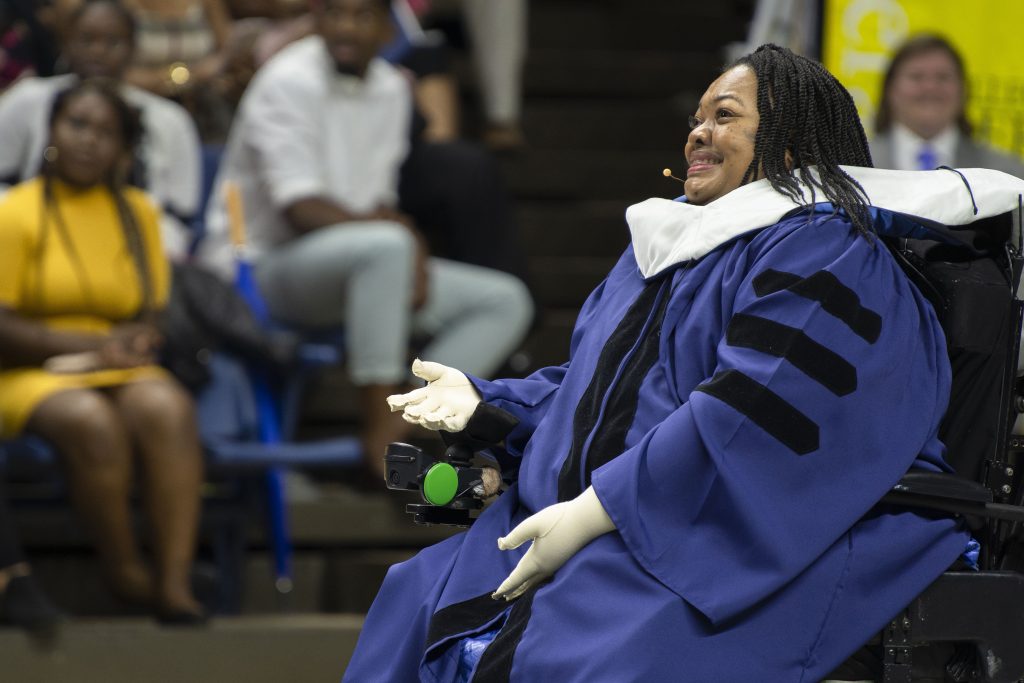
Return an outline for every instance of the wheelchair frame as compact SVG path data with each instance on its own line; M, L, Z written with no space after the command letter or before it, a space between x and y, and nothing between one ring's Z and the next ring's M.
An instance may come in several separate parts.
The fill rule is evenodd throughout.
M922 680L970 682L1013 683L1024 679L1024 489L1022 485L1024 438L1011 433L1016 414L1024 411L1024 404L1017 390L1017 365L1024 306L1018 291L1024 266L1021 219L1024 211L1019 209L995 218L1009 224L1009 235L1001 241L1001 249L980 257L995 259L1003 272L1010 295L1006 310L1007 335L1002 360L997 413L992 417L993 423L987 426L994 434L984 448L980 480L944 473L908 472L882 502L951 513L964 518L982 545L977 571L947 571L890 622L881 635L883 683L909 683ZM915 652L928 645L957 643L961 650L938 670L915 666ZM916 284L927 278L909 261L907 239L892 250ZM956 467L955 453L950 462Z

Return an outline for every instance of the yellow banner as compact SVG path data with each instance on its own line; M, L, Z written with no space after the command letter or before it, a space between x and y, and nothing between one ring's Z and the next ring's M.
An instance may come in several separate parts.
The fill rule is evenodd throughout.
M977 138L997 147L1024 157L1024 2L1019 0L824 0L822 57L824 65L849 89L857 104L867 131L871 136L884 72L893 51L909 36L922 32L938 33L951 42L964 58L968 80L968 116Z

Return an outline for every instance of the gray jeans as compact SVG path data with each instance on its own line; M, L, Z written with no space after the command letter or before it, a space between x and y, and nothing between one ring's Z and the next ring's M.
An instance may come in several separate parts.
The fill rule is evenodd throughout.
M427 304L417 311L410 311L416 241L405 227L386 221L363 221L324 227L281 245L261 257L256 264L255 276L272 315L282 322L304 328L344 327L346 336L346 359L351 379L356 385L395 384L405 381L409 375L406 356L411 332L432 338L421 357L485 377L496 370L519 344L532 318L532 303L525 285L515 277L490 269L434 258L428 264L429 279Z

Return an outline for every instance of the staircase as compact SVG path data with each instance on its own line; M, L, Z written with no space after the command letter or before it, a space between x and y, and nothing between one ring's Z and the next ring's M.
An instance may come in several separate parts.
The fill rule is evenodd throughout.
M340 679L354 647L363 618L351 615L296 615L292 616L219 618L202 628L161 627L148 620L129 618L77 621L65 624L54 637L38 640L11 629L0 631L0 656L3 660L2 680L14 683L277 683L332 683Z
M615 262L629 240L623 214L627 206L652 196L673 197L682 194L681 184L663 177L662 168L671 167L680 178L686 168L682 152L688 130L686 123L702 92L723 68L722 46L743 38L753 1L735 0L702 3L673 0L547 0L531 3L530 50L525 76L524 130L530 147L505 162L507 178L519 205L519 222L543 316L541 325L526 343L531 369L566 361L569 337L578 308Z

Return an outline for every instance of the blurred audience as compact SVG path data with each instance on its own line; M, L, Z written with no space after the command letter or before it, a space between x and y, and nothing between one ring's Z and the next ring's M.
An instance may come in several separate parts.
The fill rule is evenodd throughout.
M221 52L227 44L230 33L230 18L224 0L123 0L136 18L136 47L132 66L125 77L129 82L158 94L170 97L180 97L189 92L203 87L215 78L221 67Z
M23 628L31 632L48 632L62 619L62 614L47 597L33 576L31 566L24 557L10 515L2 487L0 487L0 625L9 625Z
M521 126L522 84L522 72L527 46L527 30L528 8L527 0L463 0L463 9L470 35L474 60L478 74L486 122L483 138L484 143L494 149L509 149L521 146L524 142Z
M95 542L106 574L117 596L151 606L161 620L194 624L204 619L203 609L191 592L190 575L197 539L202 461L191 397L155 363L160 337L155 321L168 296L169 267L158 238L159 209L142 192L124 184L134 148L142 132L136 111L119 98L117 83L87 79L58 94L53 103L42 175L12 188L0 201L0 376L0 437L7 438L25 432L39 435L55 445L68 477L72 502ZM143 559L133 533L130 495L136 478L136 462L149 524L152 570Z
M226 0L227 7L232 18L236 20L251 18L266 18L277 19L305 15L309 9L309 0Z
M484 143L497 151L518 148L525 142L521 129L522 71L526 48L527 16L527 0L462 0L463 13L479 78L485 122L482 138ZM427 0L391 0L393 31L383 47L381 56L409 70L416 78L416 102L425 119L424 139L433 142L450 142L460 137L460 106L457 80L451 71L446 47L437 32L424 33L420 20L430 21L432 4ZM259 66L286 45L314 32L312 17L306 12L310 4L303 0L230 0L229 5L235 19L260 17L269 21L262 25L254 45L255 67Z
M519 243L511 202L495 160L476 145L457 139L457 107L435 106L450 77L443 46L426 44L411 34L421 30L405 0L391 1L393 27L378 55L413 75L415 106L411 136L413 144L400 169L399 198L400 208L413 217L435 255L500 270L527 279L526 257ZM222 85L227 100L238 101L255 68L288 45L314 32L314 23L307 0L236 0L233 8L238 17ZM411 18L413 27L404 23ZM266 15L256 19L257 12Z
M248 218L248 244L257 280L274 317L299 328L345 327L348 374L362 392L367 465L378 477L383 471L382 457L386 443L401 438L407 425L388 411L384 398L408 381L406 360L412 334L430 336L424 357L457 362L479 376L493 372L518 345L533 315L529 294L519 279L490 269L430 257L415 218L398 210L399 171L409 155L414 102L408 78L376 55L391 33L387 0L321 0L313 4L317 34L293 43L270 60L256 75L243 98L233 126L208 215L208 237L201 246L200 259L230 277L232 256L223 188L230 182L239 188ZM437 177L446 174L443 166L429 169Z
M132 16L118 0L85 0L67 17L65 55L71 73L63 76L25 79L0 97L0 182L11 184L36 176L43 163L43 154L49 135L48 114L56 94L82 78L103 77L121 81L132 58L134 42L134 25ZM122 82L120 88L121 95L142 113L143 136L128 176L132 183L150 192L163 205L162 236L167 252L177 259L187 251L191 235L186 227L198 209L201 181L200 143L195 126L188 113L178 104Z
M125 77L128 82L180 103L191 113L204 142L221 144L230 122L231 108L225 101L221 85L232 31L232 23L224 0L124 0L137 19L135 60Z
M414 78L417 104L427 124L422 132L423 139L436 142L455 141L459 136L459 120L458 87L447 57L447 47L441 42L427 44L418 19L405 0L391 0L393 30L390 38L379 55L390 62L407 69ZM313 33L315 28L308 0L235 0L229 4L233 17L237 20L228 58L240 66L241 58L247 51L251 59L253 72L286 46Z
M40 2L33 0L5 0L0 6L0 92L21 77L37 75L42 76L52 76L57 59L56 44L53 32L53 10L49 1Z
M940 166L993 168L1024 178L1024 165L1016 158L993 149L973 139L971 128L965 114L967 93L965 68L961 56L946 39L937 35L923 34L912 38L897 49L884 76L882 93L875 124L876 135L871 143L871 154L876 167L906 170L929 170Z
M521 147L526 142L521 129L522 75L527 46L528 5L526 0L461 0L463 23L468 32L473 61L477 72L484 118L482 141L494 151L506 151ZM428 120L427 139L438 141L451 140L458 136L459 120L458 85L443 59L438 59L434 46L413 40L411 49L399 60L416 73L421 83L417 92L417 101ZM393 7L397 22L407 33L418 30L418 25L409 26L417 16L429 23L437 12L452 4L430 0L394 0Z

